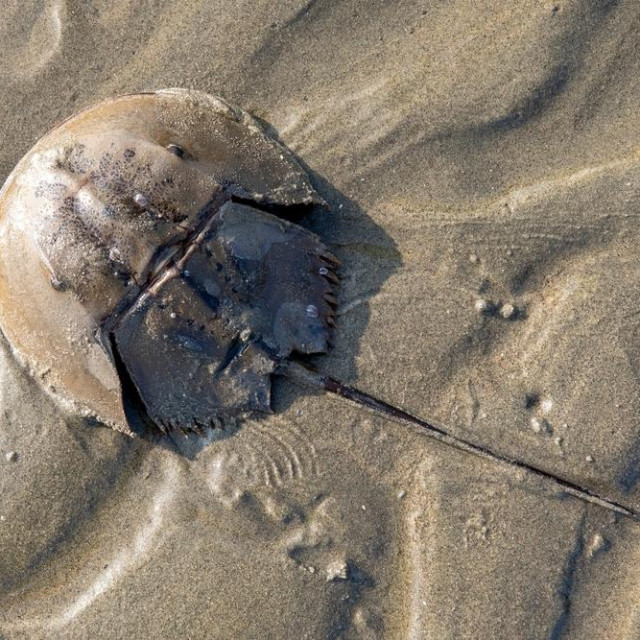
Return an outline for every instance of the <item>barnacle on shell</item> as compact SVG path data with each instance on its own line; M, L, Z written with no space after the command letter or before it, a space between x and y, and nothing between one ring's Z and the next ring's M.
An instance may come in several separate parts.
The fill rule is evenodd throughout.
M15 168L0 193L0 326L17 357L39 378L46 389L70 408L131 434L139 414L160 431L198 431L254 411L269 412L271 377L275 366L293 353L325 352L334 322L336 262L318 237L291 221L288 213L323 203L302 168L284 147L268 135L252 116L200 91L166 90L109 100L77 114L43 137Z

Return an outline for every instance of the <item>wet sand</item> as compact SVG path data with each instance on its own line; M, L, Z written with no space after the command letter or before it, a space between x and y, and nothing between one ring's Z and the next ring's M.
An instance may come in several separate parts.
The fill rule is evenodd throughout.
M318 368L451 430L455 435L640 512L638 239L640 180L638 8L633 2L437 2L185 2L11 2L0 8L0 76L4 87L0 117L0 180L44 132L79 109L114 95L177 85L214 93L261 117L305 165L331 209L305 221L343 262L335 349L313 361ZM564 493L553 481L457 451L408 428L326 395L310 394L283 380L275 384L275 415L211 443L193 458L69 418L21 371L2 342L0 406L0 639L79 638L640 638L639 523Z

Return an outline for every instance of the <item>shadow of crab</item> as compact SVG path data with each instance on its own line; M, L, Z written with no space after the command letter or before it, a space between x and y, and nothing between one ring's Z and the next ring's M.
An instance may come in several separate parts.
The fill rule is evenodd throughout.
M286 373L290 358L311 358L328 352L336 324L336 310L345 295L359 301L370 298L399 263L394 244L357 206L303 166L264 123L210 95L182 90L166 90L111 100L77 114L43 137L16 167L0 193L0 325L17 360L37 376L42 387L72 414L83 416L88 424L102 424L176 448L189 457L206 443L234 432L246 417L258 417L287 408L293 394L272 390L273 376ZM365 302L350 305L349 322L342 323L332 361L340 363L340 377L353 378L358 339L368 319ZM371 248L384 247L384 259L371 264ZM338 261L332 251L344 262L344 288L339 291Z
M324 354L311 355L305 359L310 365L347 383L356 383L358 376L356 357L359 352L360 340L369 323L370 315L369 301L380 291L383 285L402 264L401 256L393 240L384 229L374 222L359 205L347 197L297 157L298 162L304 167L314 187L329 206L325 209L317 208L305 216L300 223L323 239L331 251L340 261L341 265L338 271L340 282L336 294L338 300L336 328L332 337L331 348ZM287 410L296 399L310 392L293 384L285 377L276 376L273 381L274 390L272 404L274 411L278 413Z

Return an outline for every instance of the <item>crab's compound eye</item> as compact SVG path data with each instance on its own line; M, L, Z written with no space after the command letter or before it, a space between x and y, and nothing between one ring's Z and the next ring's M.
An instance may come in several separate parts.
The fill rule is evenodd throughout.
M180 158L184 157L184 152L183 148L178 145L172 143L167 145L166 149L171 153Z

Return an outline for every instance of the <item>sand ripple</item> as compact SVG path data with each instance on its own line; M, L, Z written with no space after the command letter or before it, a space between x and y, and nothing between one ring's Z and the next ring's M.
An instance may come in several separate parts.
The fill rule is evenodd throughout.
M0 55L3 59L3 63L0 67L0 76L8 80L13 78L24 79L35 76L46 67L61 49L66 12L66 4L64 0L46 0L45 4L37 0L31 0L24 2L20 0L9 0L3 4L3 18L0 24ZM20 30L16 30L15 24L21 24Z

